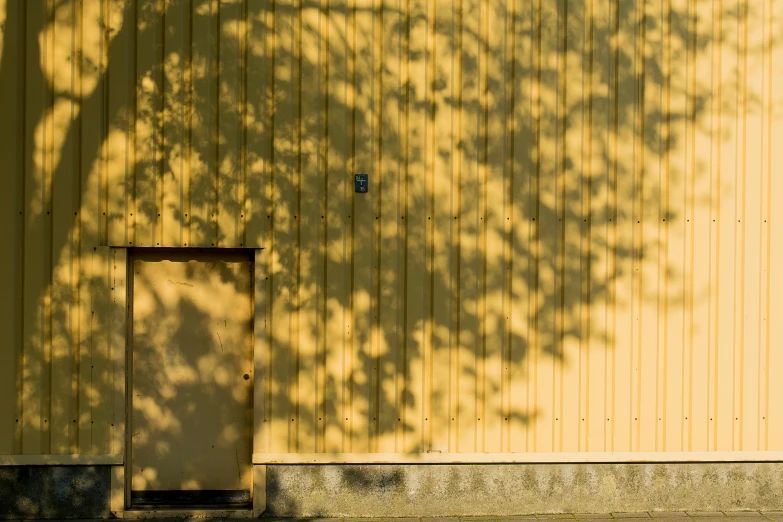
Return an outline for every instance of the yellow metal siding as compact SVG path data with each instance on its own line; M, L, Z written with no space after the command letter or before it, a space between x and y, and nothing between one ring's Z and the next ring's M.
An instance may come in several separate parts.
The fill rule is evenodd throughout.
M776 225L783 222L783 156L783 42L783 0L712 2L705 0L608 1L556 0L81 0L0 1L0 108L6 117L0 131L0 153L5 183L0 199L2 295L0 299L0 454L106 454L121 451L123 414L116 351L123 347L115 274L125 266L106 246L263 247L266 330L257 336L267 375L258 378L255 453L677 452L783 450L783 381L774 377L783 372L783 250ZM369 173L370 193L353 194L353 173Z

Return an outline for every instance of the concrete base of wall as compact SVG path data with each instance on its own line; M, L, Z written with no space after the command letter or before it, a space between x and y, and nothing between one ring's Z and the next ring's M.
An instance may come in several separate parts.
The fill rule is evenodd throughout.
M783 510L783 463L705 463L701 464L611 464L405 465L276 465L267 467L267 515L297 517L391 517L516 515L538 513L605 513L610 512L776 510Z
M110 466L2 466L0 470L0 519L70 519L107 518L111 516L109 506L110 484Z
M661 511L724 511L747 510L772 511L783 510L783 463L707 463L703 464L550 464L462 465L267 465L266 486L266 516L301 517L394 517L515 515L537 513L589 513ZM25 519L110 518L110 466L9 466L0 468L0 519Z

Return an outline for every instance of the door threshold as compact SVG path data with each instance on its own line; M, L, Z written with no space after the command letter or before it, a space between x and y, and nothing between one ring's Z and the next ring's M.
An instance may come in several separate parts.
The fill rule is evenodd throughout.
M262 513L252 509L187 509L183 508L171 509L131 509L133 508L113 513L117 518L129 519L133 520L140 519L175 518L181 519L186 518L204 519L225 518L235 518L239 519L246 518L258 518Z
M163 509L200 509L241 510L252 507L252 498L250 489L239 489L237 490L153 490L131 491L131 508L154 510Z

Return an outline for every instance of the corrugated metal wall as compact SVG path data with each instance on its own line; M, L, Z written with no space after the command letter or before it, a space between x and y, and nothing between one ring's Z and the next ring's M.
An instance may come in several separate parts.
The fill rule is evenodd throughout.
M0 321L0 453L111 453L114 378L106 359L117 335L101 317L113 283L108 246L265 247L268 371L256 384L266 388L263 421L256 429L255 452L514 452L779 450L783 448L783 345L783 204L783 40L783 0L514 0L70 0L0 1L2 36L0 67L0 156L3 168ZM370 193L353 194L353 173L369 173Z

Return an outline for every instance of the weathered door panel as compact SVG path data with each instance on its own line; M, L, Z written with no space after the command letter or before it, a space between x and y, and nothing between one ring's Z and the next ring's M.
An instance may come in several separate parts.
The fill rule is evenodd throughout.
M131 396L131 504L166 504L240 503L250 500L252 460L251 400L252 394L252 261L242 253L183 251L158 251L133 255Z

